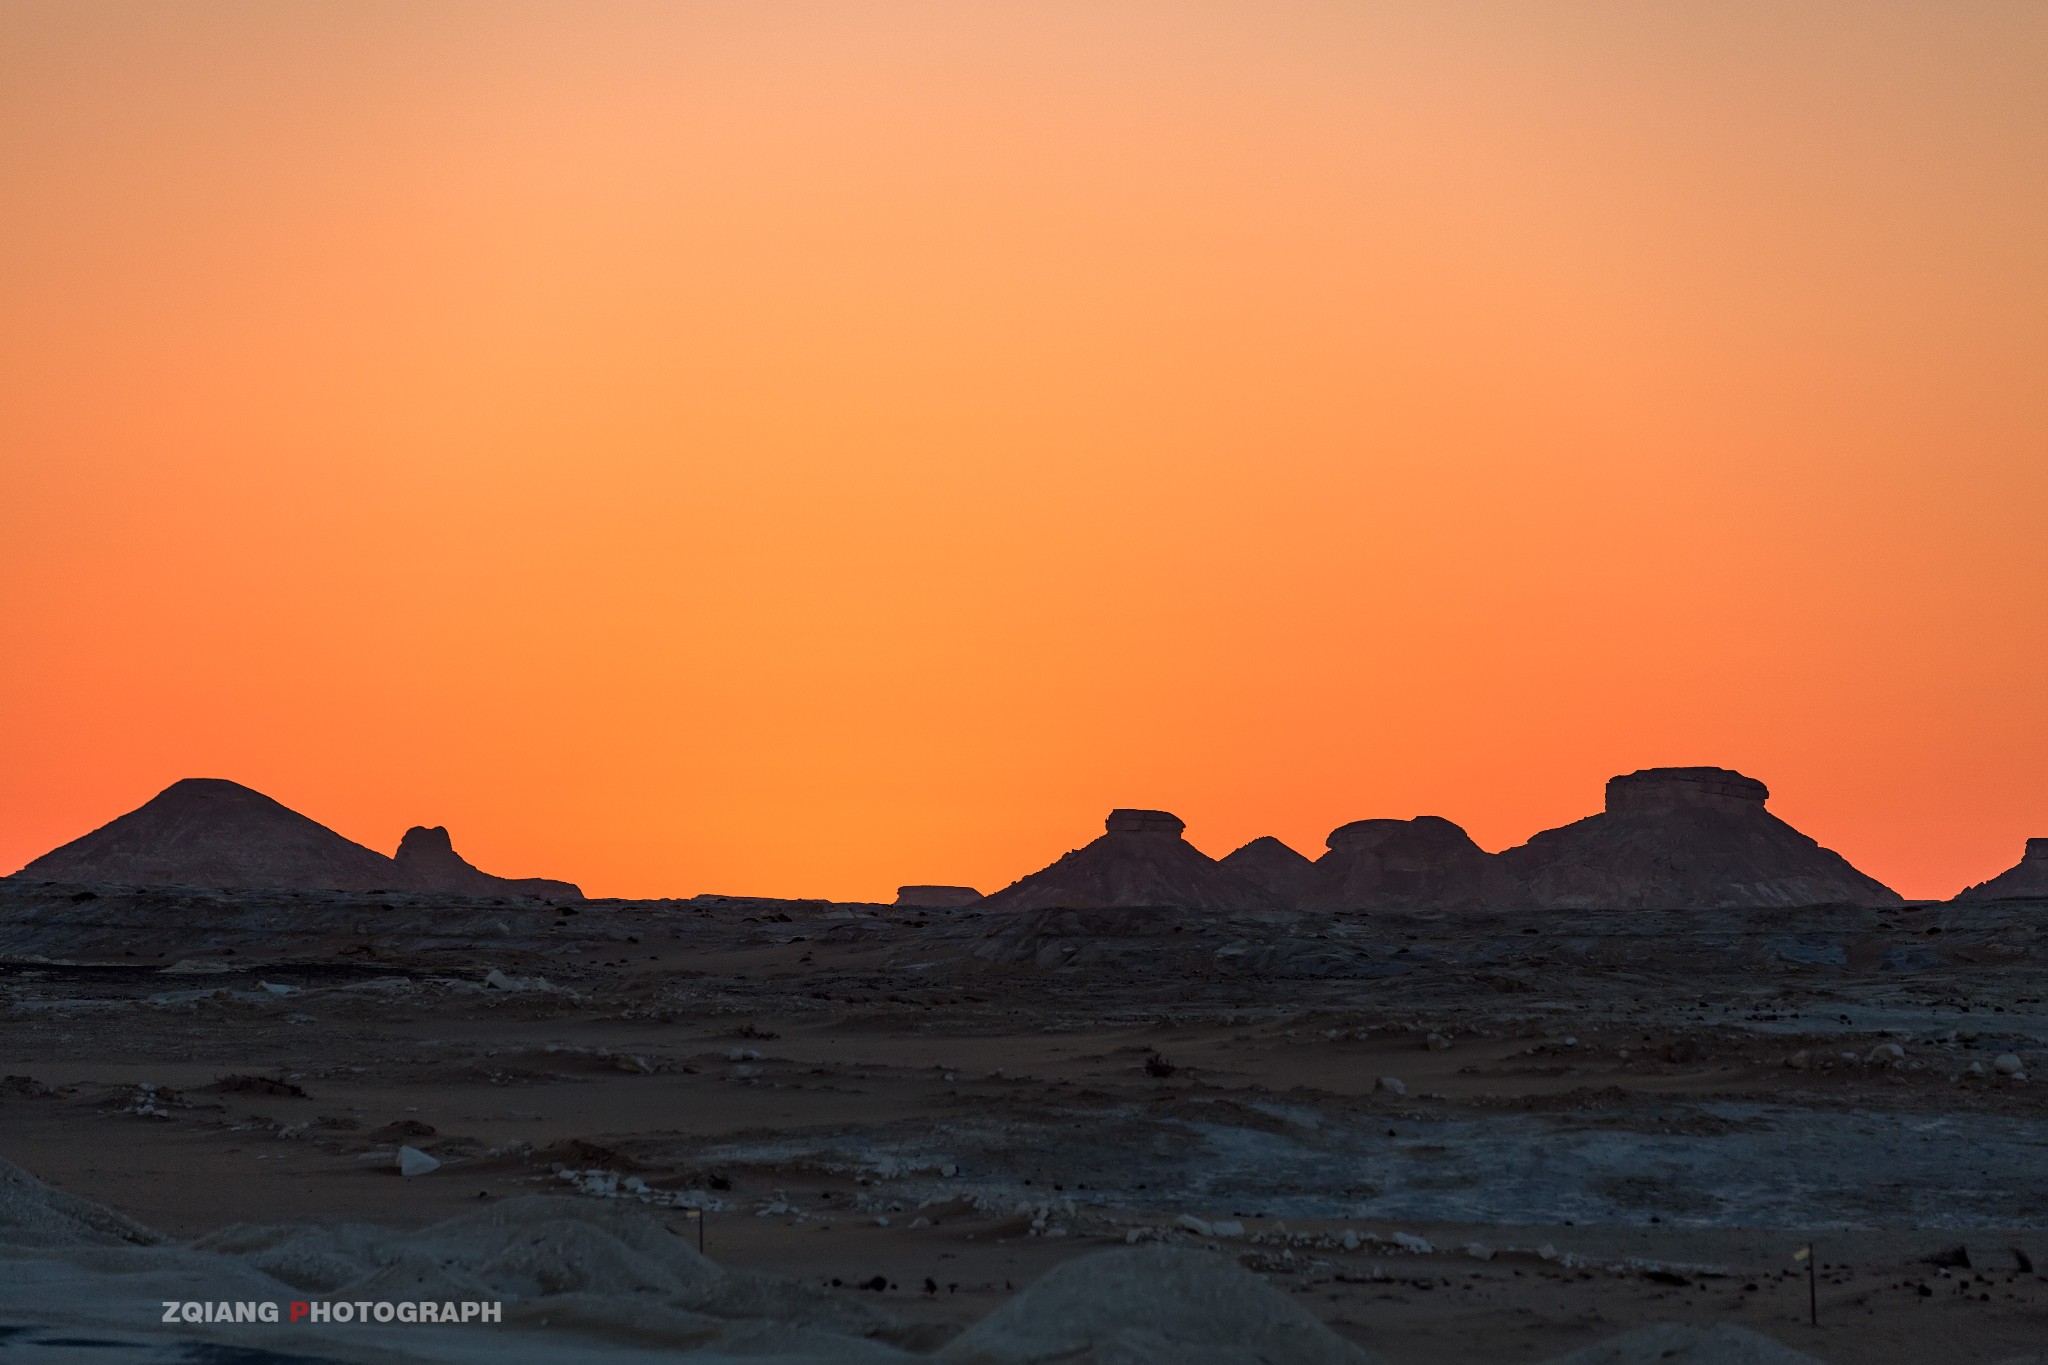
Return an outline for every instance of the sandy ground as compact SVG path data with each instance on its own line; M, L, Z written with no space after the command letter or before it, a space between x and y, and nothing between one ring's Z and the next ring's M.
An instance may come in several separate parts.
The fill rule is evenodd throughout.
M706 1250L726 1264L812 1280L928 1325L933 1345L1077 1251L1145 1239L1219 1247L1391 1362L1539 1360L1647 1321L1739 1322L1834 1362L2000 1361L2048 1342L2048 1217L2048 910L1836 912L1787 931L1787 916L1559 924L1524 916L1224 920L1146 912L997 922L972 914L745 901L451 908L405 898L157 898L13 889L0 981L0 1156L173 1235L196 1237L237 1221L429 1223L510 1195L546 1190L704 1209ZM437 1156L440 1170L405 1180L391 1169L400 1142ZM1818 1246L1819 1327L1795 1250ZM1998 1076L2008 1053L2038 1080ZM1961 1245L1968 1267L1929 1261Z

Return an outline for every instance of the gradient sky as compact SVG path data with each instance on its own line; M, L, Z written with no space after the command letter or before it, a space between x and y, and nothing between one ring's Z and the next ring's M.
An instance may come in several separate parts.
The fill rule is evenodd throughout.
M0 17L0 870L15 867L189 775L233 777L386 852L410 823L440 823L487 870L576 878L590 893L885 896L908 880L998 886L1092 836L1112 804L1171 808L1212 854L1270 832L1313 854L1344 820L1441 813L1496 850L1597 808L1606 776L1652 764L1726 764L1770 782L1776 811L1910 896L1943 896L2007 867L2048 821L2048 14L2042 3L1313 3L868 3L198 3L9 0Z

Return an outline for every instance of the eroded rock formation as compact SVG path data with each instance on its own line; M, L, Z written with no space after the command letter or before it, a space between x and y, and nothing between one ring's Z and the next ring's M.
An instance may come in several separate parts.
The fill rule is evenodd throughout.
M2002 874L1966 889L1955 898L1960 901L1985 901L2009 899L2048 899L2048 838L2029 838L2026 843L2022 861Z
M177 781L142 806L32 861L18 875L37 880L137 885L358 890L397 889L401 877L392 859L352 841L250 788L223 779L191 778Z
M1279 839L1271 836L1263 836L1249 842L1219 860L1220 866L1265 889L1286 905L1294 906L1315 881L1315 863Z
M1535 836L1527 843L1499 854L1499 865L1512 877L1519 902L1545 908L1718 908L1828 905L1898 905L1900 896L1766 810L1768 790L1763 783L1724 768L1651 768L1609 780L1605 812Z
M1421 816L1411 819L1365 819L1340 826L1327 837L1328 851L1314 865L1314 880L1300 898L1301 908L1318 910L1456 908L1503 903L1511 898L1510 884L1496 857L1482 850L1460 826L1440 816Z
M483 873L455 854L445 829L416 827L408 832L395 860L354 842L257 791L224 779L193 778L177 781L142 806L28 864L18 875L31 880L142 886L361 891L377 890L580 898L580 891L570 883L540 879L506 879Z
M1182 839L1183 822L1167 812L1118 808L1110 813L1103 836L986 898L982 905L989 910L1029 910L1055 908L1167 907L1233 911L1257 911L1281 908L1273 894L1218 863Z
M414 826L405 833L393 861L400 874L403 889L465 895L519 895L581 899L580 889L571 883L543 878L507 878L485 873L461 857L454 849L447 828Z

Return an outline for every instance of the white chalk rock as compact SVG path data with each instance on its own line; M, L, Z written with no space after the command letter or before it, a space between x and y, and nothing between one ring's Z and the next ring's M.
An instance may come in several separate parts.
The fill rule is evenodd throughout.
M1397 1096L1405 1095L1406 1091L1405 1083L1395 1076L1380 1076L1376 1083L1376 1090Z
M2024 1073L2024 1065L2019 1057L2012 1053L1999 1054L1992 1064L1992 1069L2000 1075L2012 1076Z
M1212 1225L1207 1221L1193 1215L1183 1213L1176 1218L1176 1226L1201 1236L1212 1236L1214 1232Z
M439 1169L442 1163L437 1159L419 1149L409 1146L400 1146L397 1155L397 1168L402 1177L412 1177L427 1174Z

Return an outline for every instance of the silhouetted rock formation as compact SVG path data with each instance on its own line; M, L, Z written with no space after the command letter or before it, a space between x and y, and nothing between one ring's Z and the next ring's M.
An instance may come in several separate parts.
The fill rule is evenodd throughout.
M1528 843L1499 854L1499 865L1513 877L1520 902L1546 908L1732 908L1842 904L1870 906L1903 904L1898 895L1764 809L1769 790L1760 781L1720 768L1661 768L1614 777L1607 785L1606 812L1534 836Z
M567 882L540 878L505 878L482 872L456 853L446 827L414 827L406 831L394 859L405 889L475 896L519 895L581 899L580 888Z
M1229 911L1278 910L1280 902L1266 890L1228 870L1180 838L1185 824L1167 812L1117 809L1107 818L1105 835L989 897L981 904L990 910L1030 910L1056 908L1166 907Z
M221 779L190 778L176 782L142 806L28 864L19 875L40 880L136 885L371 890L399 888L400 875L392 860L346 838L252 789Z
M2005 899L2048 899L2048 838L2029 838L2026 843L2022 861L2002 874L1966 889L1955 898L1960 901L1985 901Z
M909 908L954 908L974 904L983 899L981 893L973 887L942 885L906 885L899 887L895 906Z
M1421 816L1408 820L1386 818L1355 821L1335 829L1327 838L1328 851L1314 865L1314 880L1300 900L1301 908L1318 910L1456 908L1502 903L1512 899L1509 881L1498 860L1475 844L1460 826L1439 816Z
M1313 883L1315 863L1280 840L1271 836L1263 836L1251 841L1219 860L1219 865L1271 893L1285 905L1294 906Z
M477 870L454 853L445 829L411 829L395 860L356 843L260 793L230 780L193 778L177 781L139 808L31 862L17 875L34 880L144 886L361 891L417 890L470 895L520 895L581 897L577 888L566 882L496 878Z

